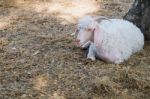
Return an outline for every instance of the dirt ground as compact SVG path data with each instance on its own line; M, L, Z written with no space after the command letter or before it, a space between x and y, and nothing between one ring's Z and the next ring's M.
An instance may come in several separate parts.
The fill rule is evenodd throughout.
M88 14L97 15L101 15L106 16L110 18L121 18L128 10L133 0L114 0L114 2L111 0L42 0L1 0L0 3L0 99L150 99L150 42L145 42L145 47L141 52L134 54L131 58L120 65L109 64L104 62L100 60L92 61L86 59L86 52L76 47L74 43L74 36L71 35L75 30L76 23L79 18Z

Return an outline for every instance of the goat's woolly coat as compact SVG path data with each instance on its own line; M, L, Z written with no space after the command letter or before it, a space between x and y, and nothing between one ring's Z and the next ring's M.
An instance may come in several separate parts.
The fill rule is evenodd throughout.
M110 21L106 20L102 21L99 26L100 26L100 30L101 28L104 32L102 36L103 39L101 45L101 50L107 51L108 52L114 49L119 49L119 51L120 51L122 55L122 59L119 61L127 60L133 53L137 52L143 48L144 42L144 37L140 30L136 26L129 22L124 20L118 19L111 19ZM99 38L96 35L94 38L95 40Z
M118 62L116 63L120 63L123 62L123 61L128 59L133 53L137 52L143 48L144 42L144 37L140 29L135 26L135 25L128 21L121 19L111 19L107 20L103 20L99 23L98 24L100 31L100 33L96 32L95 31L94 38L94 43L96 46L96 52L108 52L108 53L113 50L118 49L121 54L121 56ZM80 28L93 27L95 26L95 22L94 24L93 21L90 17L88 17L80 21L79 25Z

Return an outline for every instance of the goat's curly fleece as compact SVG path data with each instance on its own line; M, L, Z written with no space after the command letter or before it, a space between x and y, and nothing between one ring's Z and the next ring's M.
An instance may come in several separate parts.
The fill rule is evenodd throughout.
M128 21L121 19L115 19L103 20L99 23L93 20L92 17L88 16L80 20L78 26L79 29L90 28L90 27L95 28L97 24L98 25L100 29L102 34L94 34L94 41L95 45L99 46L100 47L96 48L96 52L108 52L108 53L113 50L119 50L120 53L121 51L121 56L119 60L119 63L123 62L123 61L128 59L133 53L137 52L143 48L144 44L144 37L140 29L132 23Z
M123 60L127 60L133 53L137 52L143 48L144 42L144 37L142 33L139 28L138 29L135 25L128 21L121 19L111 19L109 20L103 20L99 25L100 29L104 32L102 36L104 37L102 37L103 39L100 47L101 49L101 50L109 52L112 50L117 49L121 52L121 56L122 56L120 60L122 62ZM99 37L95 37L94 39L99 39Z

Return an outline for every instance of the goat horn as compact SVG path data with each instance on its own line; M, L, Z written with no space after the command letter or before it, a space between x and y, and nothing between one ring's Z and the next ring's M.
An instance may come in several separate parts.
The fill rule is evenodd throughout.
M98 22L101 22L101 20L107 20L112 21L110 19L104 16L92 16L93 19Z

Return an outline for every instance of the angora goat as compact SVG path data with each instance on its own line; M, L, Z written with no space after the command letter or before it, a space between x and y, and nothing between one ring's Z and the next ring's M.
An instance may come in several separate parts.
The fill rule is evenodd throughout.
M140 29L130 22L122 19L108 19L104 17L99 17L87 16L81 19L80 19L77 27L76 34L77 36L76 41L79 47L83 48L87 48L89 45L89 51L87 57L88 58L92 60L95 60L96 57L103 60L104 61L111 63L119 64L126 60L133 54L136 52L140 51L143 48L144 44L144 37Z

